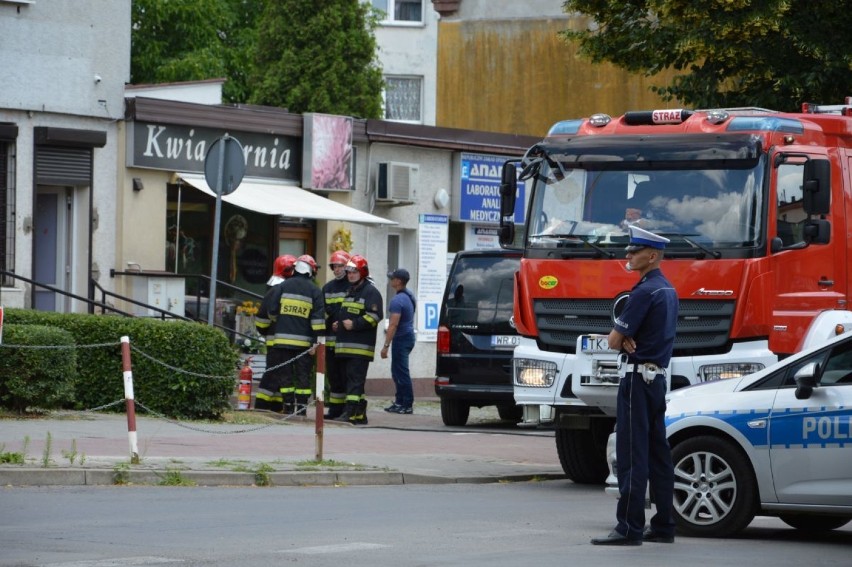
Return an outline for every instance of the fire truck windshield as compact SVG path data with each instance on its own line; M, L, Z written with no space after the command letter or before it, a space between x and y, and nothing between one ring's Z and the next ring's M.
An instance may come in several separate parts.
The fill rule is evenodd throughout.
M614 251L624 247L628 238L628 227L633 224L671 238L670 249L713 251L715 257L720 249L755 247L762 239L763 159L754 160L749 168L707 167L707 161L696 163L697 167L691 170L687 161L658 170L646 163L631 169L629 163L621 162L614 168L611 162L602 168L589 160L582 162L561 162L548 155L528 170L534 180L527 231L527 248L563 248L568 250L591 247L599 251L610 248Z

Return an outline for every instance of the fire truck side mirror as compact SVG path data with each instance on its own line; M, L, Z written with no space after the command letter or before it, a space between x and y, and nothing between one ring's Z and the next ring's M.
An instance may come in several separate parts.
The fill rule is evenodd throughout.
M500 189L500 220L499 241L502 246L510 246L514 243L515 235L515 225L510 219L514 214L516 201L517 187L517 169L514 163L508 161L503 164Z
M830 209L831 180L830 179L830 161L823 159L809 159L804 166L803 199L803 207L805 212L810 215L819 215L828 214Z

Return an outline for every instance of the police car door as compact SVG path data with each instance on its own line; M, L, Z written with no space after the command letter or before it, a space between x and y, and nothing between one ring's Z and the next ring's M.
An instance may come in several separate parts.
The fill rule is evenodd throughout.
M778 502L790 503L836 505L852 505L852 337L831 348L790 367L785 387L779 389L771 412L769 436L771 468ZM797 399L793 373L809 361L819 362L819 383L807 399Z

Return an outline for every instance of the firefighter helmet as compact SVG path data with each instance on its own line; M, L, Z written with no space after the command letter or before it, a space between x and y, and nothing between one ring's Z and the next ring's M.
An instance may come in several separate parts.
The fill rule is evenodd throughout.
M306 254L298 257L295 264L295 271L299 273L311 276L315 275L318 269L318 265L312 256Z
M279 256L274 262L273 267L273 274L267 282L267 285L274 286L283 281L287 278L293 275L295 264L297 260L295 256L287 254Z
M357 271L361 278L367 278L369 275L369 270L367 260L363 256L359 255L352 255L349 261L346 265L346 271Z
M335 265L335 264L344 266L350 261L350 254L343 250L339 250L332 253L329 259L329 265Z

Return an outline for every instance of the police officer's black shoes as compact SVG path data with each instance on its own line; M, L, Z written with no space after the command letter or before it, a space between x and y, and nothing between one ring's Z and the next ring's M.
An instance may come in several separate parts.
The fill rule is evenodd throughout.
M643 541L647 542L662 543L666 543L670 544L674 543L675 539L673 535L666 535L656 532L650 528L647 528L643 534Z
M642 539L630 539L615 530L613 530L608 536L599 538L594 538L590 541L592 545L623 546L638 546L642 545Z

